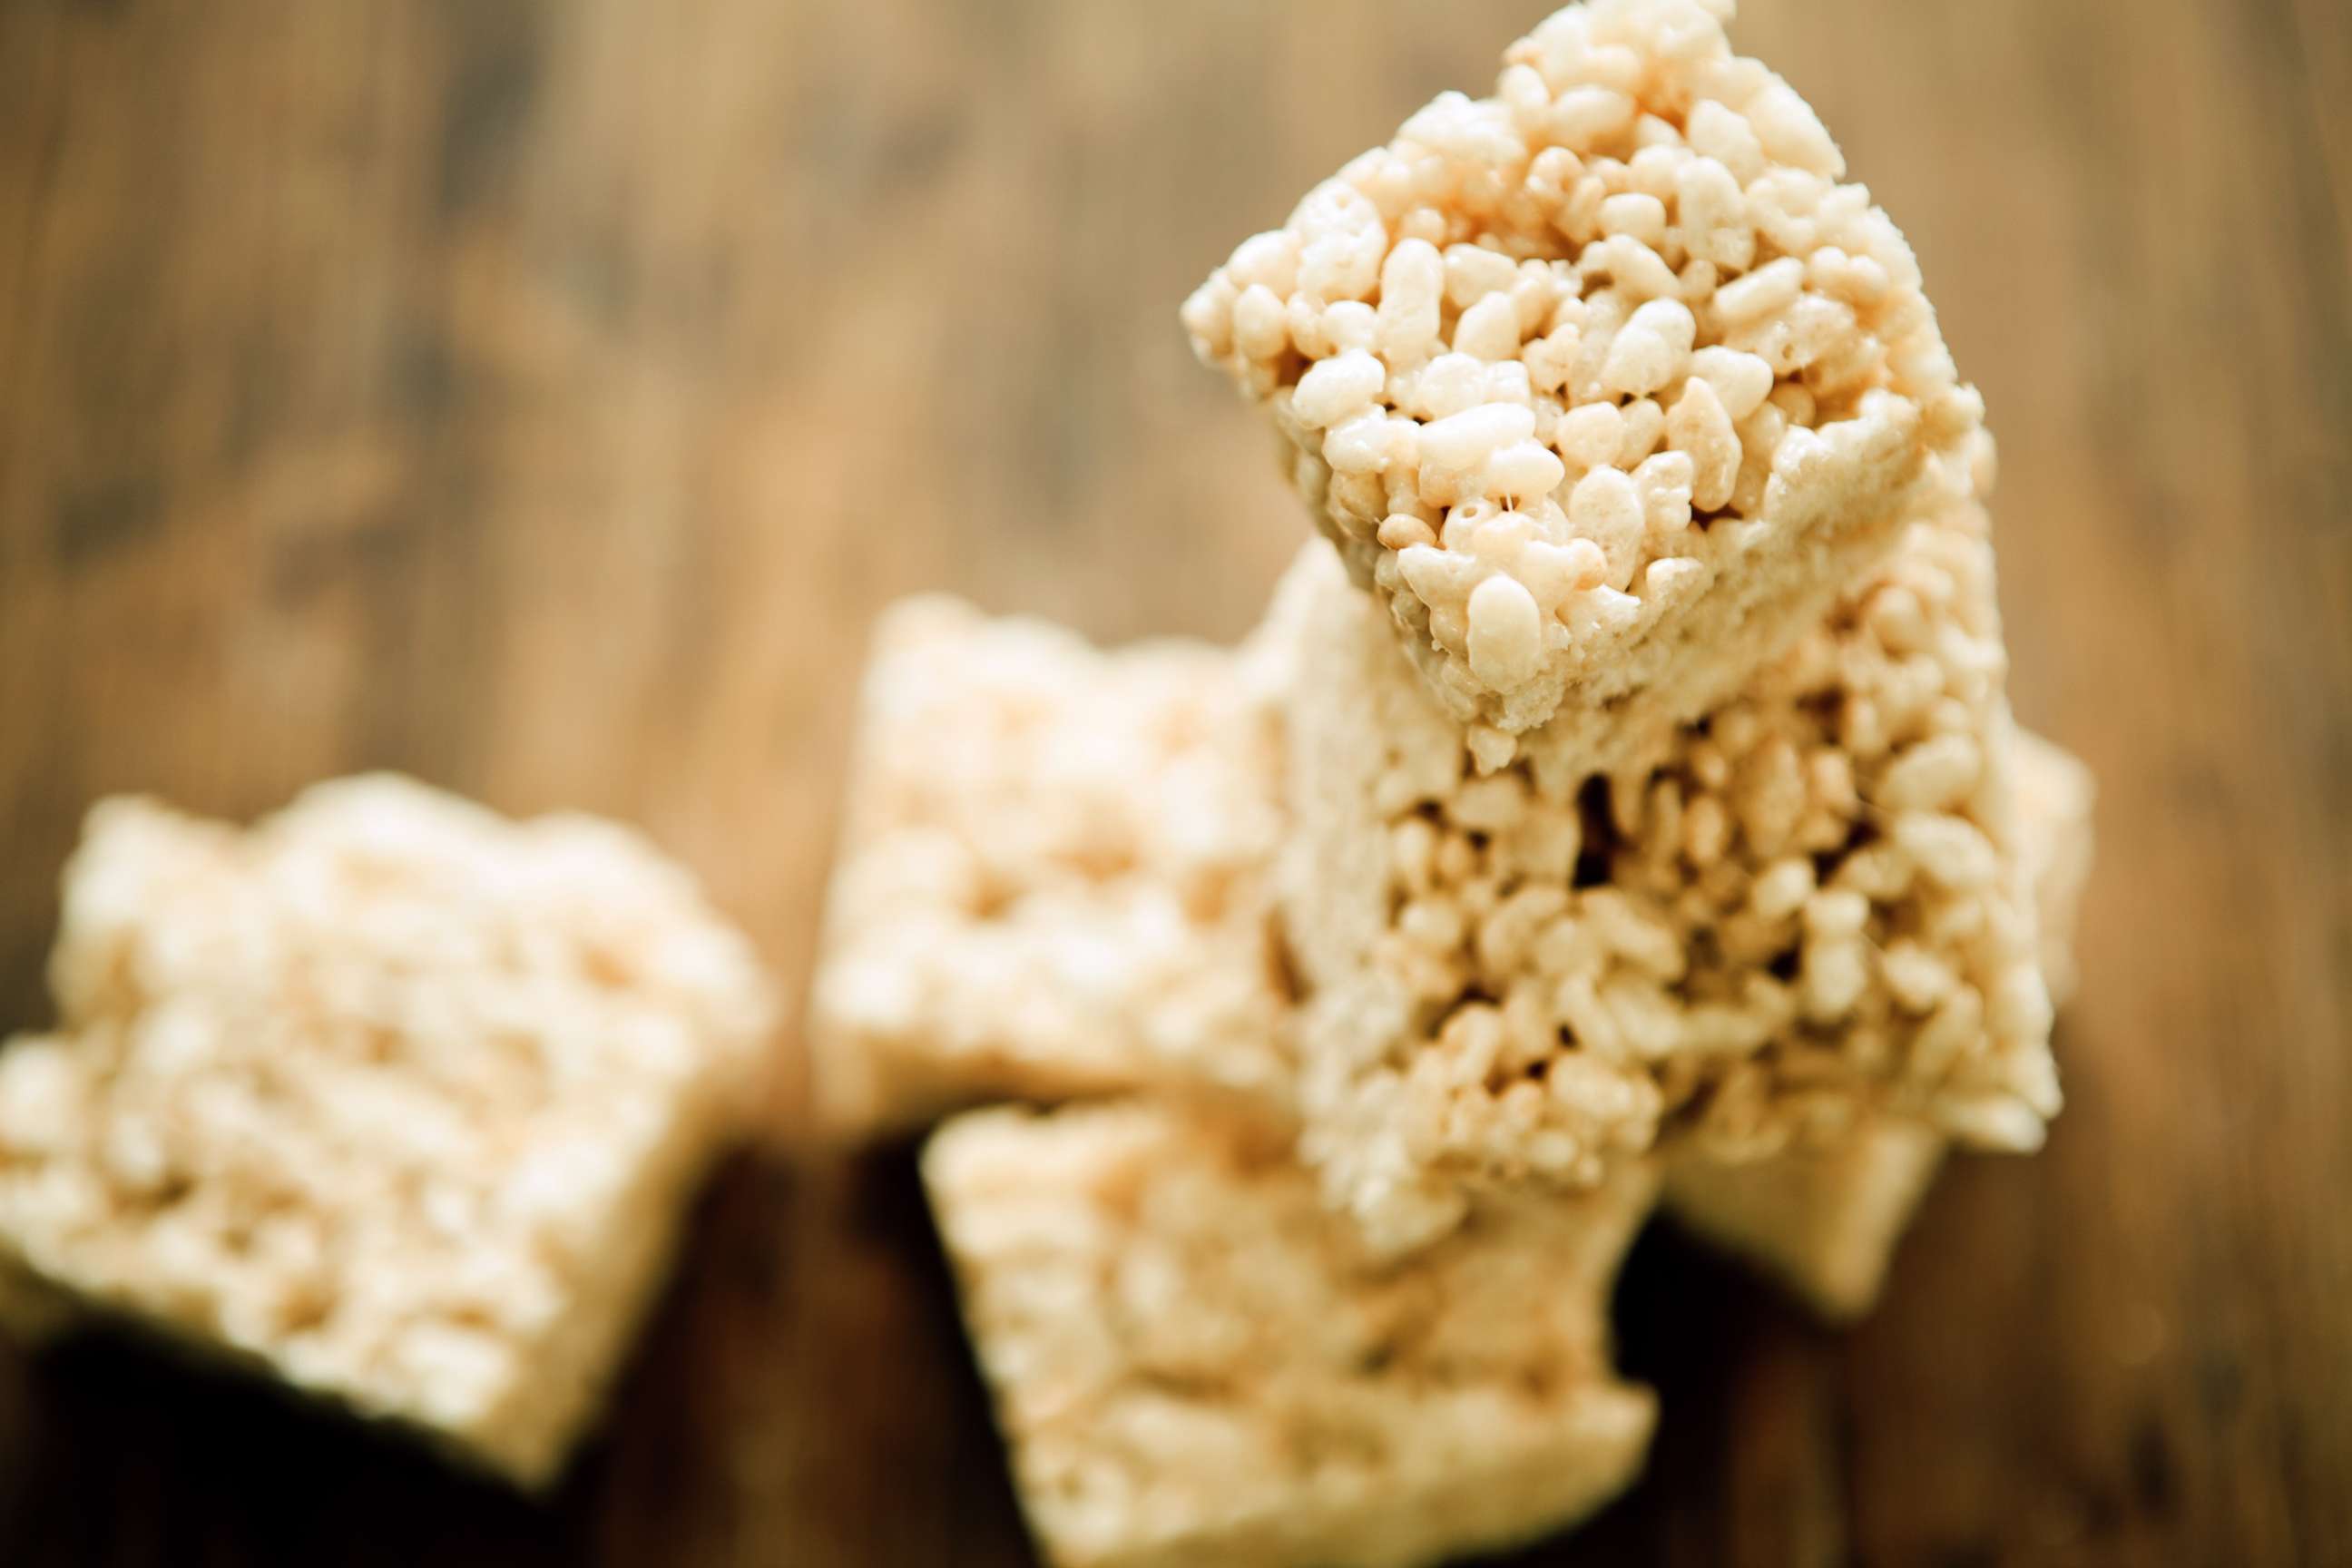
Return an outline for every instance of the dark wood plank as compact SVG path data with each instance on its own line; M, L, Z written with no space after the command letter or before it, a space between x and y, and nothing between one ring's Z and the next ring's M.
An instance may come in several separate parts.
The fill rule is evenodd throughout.
M322 774L396 765L520 811L569 804L636 818L698 868L793 977L804 973L835 809L849 683L873 609L898 592L940 585L1111 636L1241 630L1299 534L1260 434L1182 348L1174 305L1230 244L1441 86L1478 84L1534 1L1211 0L1148 11L1077 0L304 3L300 0L23 0L0 7L0 1024L35 1026L58 868L89 800L126 787L249 816ZM2004 447L2000 523L2019 710L2100 770L2102 862L2086 916L2084 994L2063 1031L2071 1107L2042 1159L1963 1163L1931 1199L1878 1316L1832 1336L1663 1232L1638 1249L1619 1309L1628 1366L1663 1389L1667 1426L1643 1486L1548 1562L1960 1564L2352 1562L2352 1237L2336 1201L2352 1176L2352 21L2331 0L2146 0L2124 25L2098 0L1990 0L1968 7L1750 0L1741 36L1803 88L1916 240L1960 361L1984 385ZM249 1390L108 1343L0 1365L0 1562L1019 1563L1026 1553L903 1152L845 1163L792 1152L788 1092L774 1150L730 1172L599 1443L550 1505L527 1506Z

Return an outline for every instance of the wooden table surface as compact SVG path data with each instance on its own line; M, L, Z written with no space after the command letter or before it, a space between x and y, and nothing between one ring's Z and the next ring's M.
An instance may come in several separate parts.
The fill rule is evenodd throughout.
M394 765L520 812L567 805L634 817L698 869L796 982L807 969L863 629L890 595L937 585L1111 636L1241 632L1303 531L1251 417L1184 350L1175 306L1227 247L1444 85L1479 86L1541 0L1199 0L1155 8L1085 0L0 0L0 1024L37 1026L57 870L92 798L132 787L247 816L333 773ZM2352 50L2342 0L1750 1L1739 37L1803 89L1916 242L1960 363L1984 387L2003 447L1999 534L2020 712L2093 762L2104 784L2081 997L2062 1031L2070 1104L2043 1158L1962 1164L1932 1197L1874 1320L1833 1335L1664 1234L1643 1241L1619 1304L1626 1363L1664 1393L1663 1437L1642 1489L1545 1561L1675 1564L2352 1563ZM600 1440L551 1504L527 1505L250 1390L107 1342L0 1362L0 1563L1019 1563L1026 1550L903 1152L846 1162L772 1153L726 1175Z

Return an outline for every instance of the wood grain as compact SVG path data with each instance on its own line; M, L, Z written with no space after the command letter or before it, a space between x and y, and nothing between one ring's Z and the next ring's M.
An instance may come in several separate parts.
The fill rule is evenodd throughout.
M940 585L1103 635L1240 632L1301 532L1255 426L1182 347L1174 306L1230 244L1442 86L1476 84L1539 0L1218 0L1148 9L1083 0L6 0L0 27L0 1023L35 1026L58 868L90 799L126 788L249 816L322 774L396 765L519 812L570 805L635 817L697 868L791 975L804 972L836 805L850 678L873 610L902 590ZM2352 1552L2352 21L2336 0L1981 0L1972 6L1750 0L1740 36L1804 89L1916 241L1961 363L1984 386L2004 447L2000 538L2021 712L2092 760L2105 785L2081 999L2063 1030L2070 1106L2042 1159L1963 1163L1932 1198L1876 1318L1833 1337L1663 1232L1639 1248L1619 1308L1628 1364L1663 1388L1666 1421L1650 1479L1581 1537L1531 1560L1672 1564L2330 1563ZM522 1504L255 1392L106 1343L0 1364L0 1563L1018 1563L1025 1554L904 1152L845 1162L774 1152L730 1172L600 1442L549 1506Z

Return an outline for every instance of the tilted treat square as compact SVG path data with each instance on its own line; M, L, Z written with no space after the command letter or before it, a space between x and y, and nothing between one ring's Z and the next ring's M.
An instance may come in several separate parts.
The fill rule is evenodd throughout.
M1828 1143L1864 1110L1918 1115L1976 1144L2031 1148L2059 1100L2046 1045L2050 1016L2018 855L2011 746L1986 520L1964 474L1945 468L1939 500L1914 521L1883 569L1734 700L1674 736L1660 760L1609 777L1582 776L1563 753L1535 752L1480 777L1465 728L1427 700L1370 604L1312 552L1285 591L1311 602L1296 616L1287 786L1297 829L1281 880L1291 947L1311 998L1300 1035L1307 1159L1385 1243L1405 1247L1445 1229L1474 1191L1577 1184L1675 1133L1755 1158L1796 1138Z
M630 832L578 816L520 823L399 779L373 776L320 786L247 833L132 798L100 803L69 868L51 976L62 1026L0 1047L0 1270L370 1415L396 1421L525 1484L550 1479L592 1413L675 1244L685 1205L711 1160L752 1114L775 1003L746 942L705 905L691 880Z
M945 1126L925 1152L924 1173L981 1367L992 1386L1023 1503L1045 1556L1060 1568L1166 1568L1184 1564L1393 1568L1504 1546L1574 1522L1627 1485L1640 1466L1655 1415L1653 1396L1611 1374L1606 1304L1620 1258L1649 1208L1654 1181L1637 1169L1577 1199L1495 1207L1424 1255L1399 1265L1370 1258L1352 1226L1327 1211L1279 1139L1164 1104L1126 1103L1062 1110L977 1112Z
M1957 454L1982 416L1978 395L1958 382L1907 242L1858 184L1811 108L1764 65L1733 55L1724 30L1728 0L1594 0L1562 9L1510 48L1491 96L1443 95L1304 199L1283 227L1245 241L1184 306L1195 351L1271 411L1299 491L1448 714L1469 724L1482 766L1507 761L1519 733L1550 724L1578 753L1607 766L1609 747L1693 718L1733 694L1890 543L1931 453Z
M1895 1249L1941 1163L1948 1141L1937 1130L1913 1119L1873 1115L1829 1147L1792 1149L1759 1161L1727 1163L1695 1144L1665 1160L1663 1201L1667 1211L1699 1236L1758 1262L1825 1318L1845 1321L1868 1311L1877 1300ZM2082 763L2049 742L2021 731L2017 738L2017 780L2022 854L2039 917L2040 962L2054 1001L2063 1005L2074 985L2073 945L2077 908L2092 857L2092 780Z
M829 900L812 1014L820 1116L845 1131L912 1124L957 1105L992 1098L1049 1100L1170 1082L1279 1101L1290 1079L1266 869L1280 835L1277 680L1263 654L1169 640L1098 652L1073 634L1031 620L990 618L954 600L930 596L901 603L883 617L866 679L846 797L847 824Z

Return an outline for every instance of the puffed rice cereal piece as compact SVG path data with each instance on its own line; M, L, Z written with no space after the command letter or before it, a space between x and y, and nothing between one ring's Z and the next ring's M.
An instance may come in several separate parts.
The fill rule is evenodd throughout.
M1824 1149L1794 1149L1761 1161L1727 1163L1693 1147L1665 1162L1664 1209L1696 1234L1759 1264L1826 1320L1849 1321L1869 1311L1878 1299L1895 1246L1933 1180L1948 1141L1917 1121L1872 1115L1839 1142ZM2073 944L2079 898L2092 856L2092 779L2083 763L2047 741L2022 731L2016 737L2021 848L2038 910L2041 963L2055 1002L2063 1005L2074 984Z
M1351 589L1328 550L1311 548L1283 590L1307 605L1276 618L1296 628L1286 786L1297 831L1280 880L1291 949L1309 997L1299 1032L1306 1157L1384 1246L1410 1248L1455 1224L1476 1192L1580 1185L1668 1138L1695 1138L1727 1157L1759 1158L1795 1142L1831 1143L1865 1110L1916 1115L1977 1146L2032 1149L2060 1100L2047 1047L2050 1009L2018 861L2011 740L1986 520L1965 472L1939 464L1940 489L1881 569L1736 698L1676 734L1659 763L1601 777L1543 748L1482 774L1478 733L1428 700L1372 604Z
M1160 1102L972 1113L944 1127L925 1152L924 1174L1031 1527L1045 1558L1060 1568L1163 1568L1213 1563L1231 1568L1398 1568L1506 1546L1576 1522L1632 1482L1655 1422L1654 1396L1612 1374L1606 1307L1619 1260L1650 1207L1655 1177L1639 1167L1576 1199L1498 1206L1424 1255L1400 1266L1370 1257L1351 1226L1327 1210L1281 1139Z
M990 618L951 598L905 600L884 616L866 681L847 793L848 822L829 900L811 1020L819 1117L833 1131L863 1133L918 1124L952 1107L994 1099L1040 1100L1172 1086L1280 1103L1292 1076L1267 868L1281 831L1277 682L1263 654L1170 640L1106 653L1039 621Z
M747 942L707 906L691 879L632 832L581 816L518 823L401 778L372 776L323 784L247 833L131 797L100 803L68 871L51 977L61 1028L0 1047L0 1270L180 1343L426 1436L455 1456L528 1486L551 1480L593 1413L674 1247L693 1190L757 1107L776 1000Z
M1982 419L1979 395L1958 378L1907 241L1858 184L1809 105L1764 65L1731 52L1728 0L1591 0L1559 11L1510 47L1492 95L1444 94L1303 200L1283 227L1246 240L1188 300L1181 314L1196 352L1271 411L1297 487L1358 584L1371 590L1444 711L1488 731L1475 760L1489 769L1510 758L1514 736L1552 723L1595 766L1619 765L1605 748L1664 731L1727 700L1891 545L1931 454L1958 455Z

